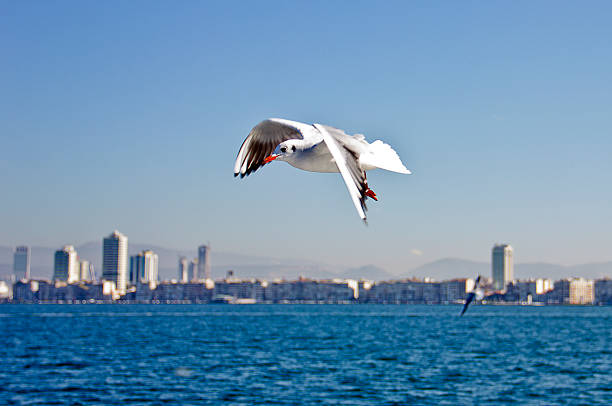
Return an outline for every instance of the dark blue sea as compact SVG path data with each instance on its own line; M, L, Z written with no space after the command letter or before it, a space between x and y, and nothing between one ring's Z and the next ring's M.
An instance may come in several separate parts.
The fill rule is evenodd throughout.
M33 405L250 405L254 404L311 405L327 404L364 405L420 404L427 405L569 404L576 405L612 404L612 307L563 307L472 306L464 317L458 317L460 306L349 305L0 305L0 404Z

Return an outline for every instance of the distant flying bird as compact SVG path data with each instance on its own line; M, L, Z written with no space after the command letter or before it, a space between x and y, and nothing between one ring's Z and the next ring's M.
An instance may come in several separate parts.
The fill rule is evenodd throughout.
M238 153L234 169L234 176L247 176L264 165L274 160L284 161L299 169L314 172L340 172L354 204L361 219L365 221L367 208L365 202L367 197L377 200L377 195L369 188L366 177L366 171L378 168L405 174L411 173L402 163L396 152L388 145L379 140L369 143L362 134L348 135L343 130L320 124L309 124L277 118L272 118L261 122L254 127L244 141Z
M462 310L460 316L463 316L471 302L475 299L477 300L481 300L484 296L484 292L480 286L479 284L480 280L480 275L476 278L475 282L474 287L468 294L466 301Z

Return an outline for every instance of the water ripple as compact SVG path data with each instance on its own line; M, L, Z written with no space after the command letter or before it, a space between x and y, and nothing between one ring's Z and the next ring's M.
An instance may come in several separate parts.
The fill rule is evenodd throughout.
M0 404L113 404L132 405L253 404L356 405L429 404L433 405L482 404L607 404L612 394L612 308L592 307L494 307L476 306L463 318L457 317L457 306L413 306L257 305L253 306L199 305L0 305L3 329L0 338L3 366L0 370Z

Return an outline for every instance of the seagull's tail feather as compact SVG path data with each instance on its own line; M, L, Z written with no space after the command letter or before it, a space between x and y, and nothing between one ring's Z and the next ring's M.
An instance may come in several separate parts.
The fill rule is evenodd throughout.
M404 166L396 152L388 145L379 140L370 143L368 152L362 153L360 156L360 163L362 167L373 167L404 174L411 174L411 172Z

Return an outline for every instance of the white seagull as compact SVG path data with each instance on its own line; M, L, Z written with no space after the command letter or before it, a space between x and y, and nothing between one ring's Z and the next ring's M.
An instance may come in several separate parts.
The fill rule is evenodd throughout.
M406 174L412 173L402 163L396 152L388 145L379 140L369 143L362 134L348 135L343 130L320 124L309 124L277 118L270 118L259 123L252 129L239 150L234 167L234 176L247 176L264 165L274 160L284 161L299 169L314 172L327 172L340 173L348 189L351 198L361 219L366 222L366 196L378 201L376 194L367 186L366 171L379 168L394 172Z

